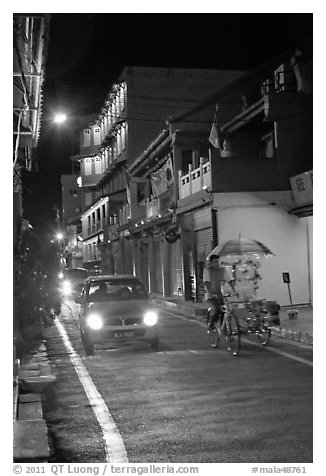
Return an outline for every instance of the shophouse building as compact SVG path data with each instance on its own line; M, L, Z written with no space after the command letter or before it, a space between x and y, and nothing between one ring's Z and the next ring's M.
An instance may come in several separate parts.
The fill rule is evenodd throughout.
M43 85L45 77L45 67L48 47L50 14L17 14L13 14L13 154L14 158L13 169L13 242L16 256L20 254L19 241L24 230L29 225L23 217L22 188L22 174L23 170L31 171L34 166L34 153L39 141L42 117L42 103Z
M312 144L312 51L311 40L299 44L296 50L292 49L219 89L193 109L168 119L168 127L162 130L129 167L130 182L134 187L133 207L143 212L133 216L125 225L116 226L117 245L130 247L128 262L134 265L133 271L145 281L151 292L188 299L201 300L203 294L202 275L208 254L217 243L240 236L260 240L273 251L276 257L261 260L259 289L256 296L276 301L282 305L289 304L288 286L283 281L283 273L289 273L293 304L312 304L312 171L313 167ZM251 285L246 279L246 269L235 269L238 287L244 294L252 292ZM214 147L209 140L213 117L217 120Z
M125 67L118 79L111 87L96 120L83 129L80 136L80 154L72 158L80 163L80 185L84 194L85 207L82 211L83 266L92 269L101 268L102 272L116 273L123 272L133 272L136 267L132 244L128 238L130 233L122 228L131 220L135 220L143 216L144 206L140 196L146 193L146 180L140 178L137 188L134 182L130 183L128 168L166 125L166 118L171 115L179 114L196 105L208 94L238 77L242 72L232 71L197 70L141 67Z
M64 262L66 268L72 268L83 267L82 241L81 232L82 232L80 216L83 208L83 203L84 195L78 185L79 174L67 174L61 176L61 185L62 207L61 221L59 227L64 230L63 254Z

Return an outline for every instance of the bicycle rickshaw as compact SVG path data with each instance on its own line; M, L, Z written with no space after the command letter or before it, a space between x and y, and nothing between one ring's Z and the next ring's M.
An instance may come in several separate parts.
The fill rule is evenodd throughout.
M232 352L232 355L237 356L239 352L241 343L241 335L246 334L256 335L259 341L264 347L269 343L271 335L271 328L268 319L268 312L264 305L264 300L258 301L232 302L232 296L228 294L224 294L223 315L222 322L216 321L213 328L207 327L207 332L209 343L213 349L223 346L228 350ZM208 308L208 313L211 311Z
M207 327L207 333L210 346L216 348L224 346L228 350L236 357L239 353L242 334L248 334L255 335L260 343L265 346L269 343L271 336L271 328L269 320L270 316L266 306L266 300L258 299L254 296L241 302L233 298L233 295L228 290L222 289L224 303L222 306L222 322L218 321L214 323L214 328ZM255 240L242 238L239 235L239 239L231 240L223 242L212 250L210 254L216 254L223 259L223 264L232 263L234 271L237 265L239 269L247 265L252 268L252 279L254 286L254 292L258 287L257 283L260 276L256 269L260 266L259 260L262 256L267 257L274 256L272 252L263 244ZM208 309L207 320L208 321L209 315L210 309Z

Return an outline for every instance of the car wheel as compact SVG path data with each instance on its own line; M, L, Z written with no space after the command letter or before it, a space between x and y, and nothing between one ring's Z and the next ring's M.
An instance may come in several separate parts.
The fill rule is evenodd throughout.
M81 338L84 349L87 356L91 356L94 355L94 343L91 342L89 338L85 332L81 331Z
M159 338L157 337L150 339L150 345L153 350L157 350L159 346Z

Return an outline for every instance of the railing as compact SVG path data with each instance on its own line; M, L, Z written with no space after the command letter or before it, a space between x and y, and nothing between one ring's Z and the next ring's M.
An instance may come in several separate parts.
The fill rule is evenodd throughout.
M210 187L212 182L211 179L211 164L210 160L205 162L206 159L200 157L200 166L193 170L191 165L189 165L189 170L188 174L182 176L182 172L179 170L179 198L181 199L191 195L201 190L205 187Z

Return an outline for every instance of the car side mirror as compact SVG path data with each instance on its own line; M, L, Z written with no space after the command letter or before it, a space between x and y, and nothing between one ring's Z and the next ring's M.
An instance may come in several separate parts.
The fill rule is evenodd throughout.
M76 295L75 302L75 303L80 304L84 303L83 302L83 299L81 295L77 296Z

